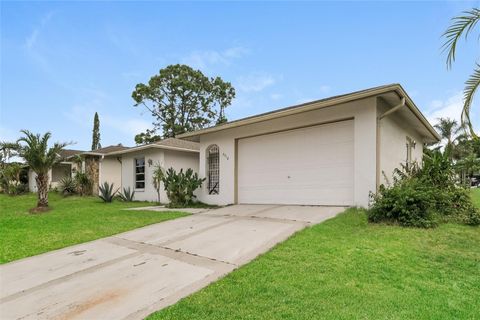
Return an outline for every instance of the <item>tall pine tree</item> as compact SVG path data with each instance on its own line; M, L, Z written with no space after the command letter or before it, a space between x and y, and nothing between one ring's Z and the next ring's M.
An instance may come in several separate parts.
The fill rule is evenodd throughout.
M93 133L92 140L92 145L91 150L96 150L100 148L101 148L100 139L100 124L99 117L97 112L95 112L94 119Z

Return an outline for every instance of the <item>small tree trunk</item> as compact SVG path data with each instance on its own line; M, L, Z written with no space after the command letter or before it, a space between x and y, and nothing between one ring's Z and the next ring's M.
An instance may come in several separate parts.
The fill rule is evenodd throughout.
M48 174L40 173L42 174L37 174L36 181L38 194L38 198L37 207L41 208L45 208L48 207Z

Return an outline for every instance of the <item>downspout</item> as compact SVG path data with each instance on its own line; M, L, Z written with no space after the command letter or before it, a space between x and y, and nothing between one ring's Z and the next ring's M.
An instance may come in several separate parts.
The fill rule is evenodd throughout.
M376 186L377 192L380 185L380 167L381 169L380 162L381 156L380 148L381 144L380 123L382 119L391 114L397 111L401 108L405 106L406 102L405 96L404 98L403 96L400 103L382 114L378 116L377 115L376 124Z

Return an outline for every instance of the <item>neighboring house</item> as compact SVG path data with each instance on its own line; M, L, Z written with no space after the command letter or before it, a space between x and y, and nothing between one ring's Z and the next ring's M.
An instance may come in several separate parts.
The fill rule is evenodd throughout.
M114 185L114 190L121 190L125 187L135 191L135 200L146 201L157 201L158 195L153 185L153 171L156 165L160 165L165 170L172 167L177 171L191 168L195 172L199 172L199 143L172 138L149 144L129 148L121 145L110 146L91 151L63 150L61 155L64 160L52 169L50 175L50 184L52 188L57 187L60 180L66 176L73 176L78 170L87 173L93 182L93 194L98 194L98 187L105 182ZM35 173L29 172L29 184L31 192L36 192ZM79 169L72 158L78 154L84 159ZM162 184L160 196L162 202L169 202Z
M119 152L131 149L120 144L105 147L90 151L84 152L81 155L84 160L83 165L83 170L92 180L92 194L98 194L99 190L99 185L106 181L101 177L106 175L109 179L108 183L113 183L118 188L121 184L121 180L120 176L121 172L121 161L115 158L106 157L108 154L114 152Z
M60 156L62 159L62 161L54 166L49 172L49 183L51 188L57 188L60 180L67 176L71 176L79 169L76 163L72 161L72 157L79 154L83 153L85 151L77 150L65 149L61 151ZM36 173L29 169L28 174L28 184L30 192L37 192L37 187L35 179L36 177Z
M158 164L165 170L169 168L174 168L177 172L182 169L185 171L190 168L197 172L199 171L199 143L172 138L169 138L164 140L119 151L111 152L106 155L101 163L100 178L101 184L105 181L112 183L118 188L129 188L135 191L135 200L150 201L157 201L158 198L157 193L153 185L153 172ZM168 200L162 184L160 197L162 202L168 202Z
M179 138L200 142L199 176L208 178L198 193L199 200L206 203L223 205L235 203L256 204L274 204L368 206L370 193L385 181L384 175L391 179L393 170L403 164L422 160L424 144L440 141L440 137L399 84L391 84L311 102L266 113L181 135Z

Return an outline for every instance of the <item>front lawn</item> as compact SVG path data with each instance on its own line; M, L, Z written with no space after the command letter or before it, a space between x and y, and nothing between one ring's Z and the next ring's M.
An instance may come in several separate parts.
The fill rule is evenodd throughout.
M477 207L480 207L480 188L474 188L476 189L472 189L472 197L473 201Z
M365 213L361 210L351 209L337 217L298 233L269 252L210 286L170 307L153 314L147 319L375 319L473 319L479 317L480 303L480 228L453 224L444 224L435 229L417 229L379 224L368 224Z
M175 212L135 211L121 210L130 207L150 206L152 203L138 202L125 203L117 201L107 204L95 197L62 197L52 192L49 196L51 211L40 214L28 214L28 210L36 205L36 194L31 194L19 196L7 196L0 193L0 263L4 263L56 249L108 236L147 225L183 216L187 214Z

